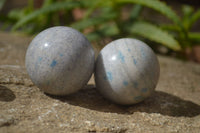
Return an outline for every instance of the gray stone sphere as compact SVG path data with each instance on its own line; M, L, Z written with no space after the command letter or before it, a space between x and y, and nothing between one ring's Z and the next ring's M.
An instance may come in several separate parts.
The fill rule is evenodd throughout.
M159 63L156 56L150 47L141 41L135 39L125 38L124 39L120 39L112 42L105 46L101 51L97 58L95 65L95 78L96 86L100 93L105 97L116 103L126 105L134 104L140 102L151 95L155 88L158 82L160 69L159 68Z
M26 68L29 75L33 83L43 91L50 94L57 95L64 95L73 93L81 89L85 85L86 85L90 78L93 72L94 68L95 58L94 51L91 45L87 39L81 33L74 29L68 27L60 26L49 28L39 33L32 41L29 46L27 50L25 61Z

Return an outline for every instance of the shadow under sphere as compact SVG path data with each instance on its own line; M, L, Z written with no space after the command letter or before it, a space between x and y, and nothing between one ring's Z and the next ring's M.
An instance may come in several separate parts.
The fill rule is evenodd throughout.
M155 91L152 96L151 96L142 102L137 104L126 106L118 105L109 101L101 96L94 86L91 86L93 87L87 85L85 88L78 92L70 95L64 96L57 96L47 95L51 97L67 103L73 105L79 106L85 108L102 112L107 112L114 113L125 114L129 115L134 113L135 112L157 113L159 113L163 115L180 117L184 116L185 117L192 117L196 116L200 114L200 105L193 103L194 102L184 100L176 96L160 91Z
M16 97L13 91L8 88L4 86L1 86L0 84L0 101L6 102L10 102L14 100Z

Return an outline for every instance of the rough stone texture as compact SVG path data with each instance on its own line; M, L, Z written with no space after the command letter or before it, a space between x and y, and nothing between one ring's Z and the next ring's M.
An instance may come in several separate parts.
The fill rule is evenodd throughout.
M57 97L44 94L36 87L31 82L26 73L24 66L24 59L25 51L31 39L26 37L18 37L0 32L0 117L0 133L14 133L39 132L43 133L50 132L104 132L129 133L136 132L141 133L166 132L177 133L175 132L186 133L199 133L200 129L200 65L188 62L185 62L166 57L159 56L161 71L160 79L155 93L143 102L132 106L122 106L111 103L102 97L95 89L93 78L83 90L69 96L61 97Z

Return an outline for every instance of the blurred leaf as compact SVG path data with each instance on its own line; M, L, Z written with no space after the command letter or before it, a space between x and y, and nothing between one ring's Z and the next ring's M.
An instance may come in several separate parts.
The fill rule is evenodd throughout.
M189 20L189 21L190 26L189 24L190 28L199 18L200 20L200 9L198 10L193 14Z
M46 6L29 14L26 16L25 16L20 20L13 26L13 30L15 30L20 27L24 25L26 23L43 14L44 14L57 11L63 9L69 10L80 5L80 3L75 1L76 2L56 2L48 6Z
M92 41L97 41L104 38L105 37L112 37L119 34L119 30L118 30L116 25L114 24L105 24L103 25L97 30L90 33L86 35L89 40Z
M190 6L189 5L185 5L182 7L182 11L185 17L186 15L187 17L193 14L194 9Z
M86 36L89 41L97 41L101 39L100 34L100 33L96 31L91 33L90 33L86 35Z
M0 11L2 9L6 1L7 0L1 0L0 3Z
M189 38L189 39L200 42L200 33L198 32L194 33L196 32L191 32L188 34Z
M116 25L117 24L104 24L101 28L100 30L103 35L103 36L108 37L113 36L119 34L119 30Z
M174 38L174 37L169 34L165 31L162 30L158 27L146 22L136 22L131 29L132 29L132 33L137 34L144 37L156 42L160 43L176 51L176 50L180 50L181 48L179 44Z
M34 11L34 4L33 0L28 0L28 6L22 9L14 9L9 12L8 15L9 18L15 20L19 20L24 17L28 14Z
M44 0L43 5L42 3L42 7L46 7L50 5L54 2L56 1L54 0Z
M190 21L192 15L194 10L191 6L185 5L182 7L183 17L182 22L184 27L185 27L186 30L189 30L190 26L191 26Z
M78 2L80 2L82 7L84 8L87 7L91 7L95 5L97 4L95 3L99 3L98 2L103 0L81 0Z
M18 9L14 9L12 10L8 13L8 17L12 19L17 20L23 17L24 15L25 17L25 14L23 10Z
M102 1L100 0L94 0L94 3L92 3L93 5L92 4L91 6L91 2L89 7L88 7L84 17L84 19L86 19L93 13L96 8L98 8Z
M80 21L76 22L70 26L72 27L79 30L82 30L90 26L95 26L106 22L110 20L112 20L117 17L117 14L114 12L109 12L111 13L107 13L106 16L103 12L100 16L97 16L93 18L83 19Z
M138 18L138 17L142 10L142 6L140 5L136 5L138 4L134 5L133 9L131 10L130 17L130 21L132 21Z
M180 30L181 30L179 26L172 24L162 24L160 27L164 30L171 31L180 32Z
M158 0L117 0L118 3L128 3L139 4L145 6L146 6L155 10L161 13L166 16L174 22L179 25L181 25L181 22L179 16L177 16L175 12L168 6L164 3Z

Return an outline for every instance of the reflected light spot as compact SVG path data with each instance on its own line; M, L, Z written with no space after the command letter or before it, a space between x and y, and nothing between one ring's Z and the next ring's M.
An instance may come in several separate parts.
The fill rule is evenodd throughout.
M117 58L118 57L114 56L110 59L113 61L115 61Z
M47 47L50 45L47 43L45 43L44 46Z

